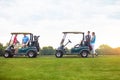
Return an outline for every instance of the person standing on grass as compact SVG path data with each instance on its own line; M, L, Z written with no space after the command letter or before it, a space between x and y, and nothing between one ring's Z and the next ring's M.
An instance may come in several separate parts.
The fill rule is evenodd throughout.
M85 37L85 45L89 47L91 51L92 49L90 44L91 38L90 31L88 31L86 36Z
M92 37L90 43L90 44L92 48L92 57L94 57L96 53L95 52L95 46L94 48L95 44L96 38L95 32L92 32Z

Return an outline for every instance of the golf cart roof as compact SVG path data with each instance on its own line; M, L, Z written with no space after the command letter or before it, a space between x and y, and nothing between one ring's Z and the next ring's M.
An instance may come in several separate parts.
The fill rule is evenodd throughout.
M30 34L31 34L33 33L25 32L13 32L11 33L12 35L17 34L27 34L25 35Z
M84 32L63 32L63 34L84 34Z

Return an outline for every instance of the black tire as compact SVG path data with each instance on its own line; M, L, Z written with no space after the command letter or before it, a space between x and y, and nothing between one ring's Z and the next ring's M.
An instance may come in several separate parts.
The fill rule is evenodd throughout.
M10 53L6 52L2 55L6 58L9 58L10 57Z
M29 51L27 54L29 58L37 57L37 53L33 51Z
M55 54L55 55L57 58L61 58L63 55L63 53L59 51L58 50Z
M85 58L88 57L89 52L85 50L80 53L81 57Z

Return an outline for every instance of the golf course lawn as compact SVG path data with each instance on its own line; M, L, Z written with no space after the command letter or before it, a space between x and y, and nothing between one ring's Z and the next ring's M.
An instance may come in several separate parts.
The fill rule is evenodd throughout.
M24 57L16 58L8 58L0 57L0 80L120 80L120 56L100 56L93 58L90 57L88 58L70 57L56 58L53 56L41 56L43 57L31 58Z

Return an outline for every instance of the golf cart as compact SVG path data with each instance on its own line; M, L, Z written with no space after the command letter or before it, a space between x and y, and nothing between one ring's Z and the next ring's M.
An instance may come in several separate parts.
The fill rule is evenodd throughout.
M20 55L21 56L22 55L30 57L28 58L37 57L38 53L39 53L39 49L40 49L38 40L39 36L33 36L33 34L32 33L20 32L15 32L10 34L12 35L8 45L6 49L5 48L5 53L2 55L6 58L7 58L15 56L19 56ZM17 36L17 38L22 37L24 34L28 36L29 36L29 41L26 47L24 47L20 44L17 44L20 46L17 46L17 51L16 53L15 45L13 43L13 38L16 34ZM22 38L20 38L21 40L22 42Z
M81 55L81 57L86 58L84 57L88 57L88 55L90 52L90 50L88 46L86 45L85 44L84 36L84 32L63 32L64 35L61 42L59 47L57 49L55 55L57 58L61 58L64 54L76 55L80 54L78 55ZM80 43L75 45L74 47L69 50L66 48L66 46L68 43L72 43L68 38L68 41L65 45L64 42L67 35L68 34L82 34L82 39Z

